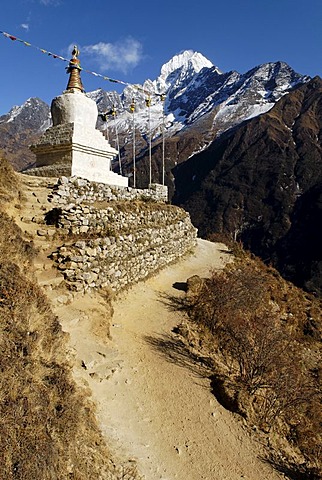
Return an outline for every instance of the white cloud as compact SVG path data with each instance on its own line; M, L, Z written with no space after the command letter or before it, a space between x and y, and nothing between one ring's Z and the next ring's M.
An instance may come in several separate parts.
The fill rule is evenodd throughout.
M46 6L56 6L60 5L60 0L39 0L39 3Z
M29 31L29 24L25 23L23 23L19 26L22 28L26 31Z
M119 71L125 74L130 70L138 65L143 58L142 47L141 43L132 37L128 37L123 40L115 43L108 43L100 42L96 44L80 47L80 51L85 56L90 55L102 72L113 71Z

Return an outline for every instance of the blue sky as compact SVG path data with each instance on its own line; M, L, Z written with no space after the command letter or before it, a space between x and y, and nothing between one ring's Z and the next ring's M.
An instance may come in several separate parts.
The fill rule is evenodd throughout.
M1 0L0 29L48 51L70 58L69 46L75 43L81 47L81 67L130 83L142 83L146 78L154 79L159 75L161 66L174 55L184 50L191 49L200 52L223 71L236 70L242 73L262 63L281 60L286 62L299 73L322 76L322 0L231 0L227 1L207 0L164 0L160 2L141 0L78 0ZM8 112L13 105L20 105L30 97L39 97L49 103L66 88L67 76L64 70L66 63L45 55L34 49L0 35L0 115ZM107 90L114 90L116 85L83 72L82 79L87 92L101 87Z

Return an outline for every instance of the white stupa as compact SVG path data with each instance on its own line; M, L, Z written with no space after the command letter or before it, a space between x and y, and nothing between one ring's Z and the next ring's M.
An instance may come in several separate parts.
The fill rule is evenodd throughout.
M72 53L73 57L70 61L67 71L70 75L67 87L63 94L53 99L51 109L53 124L40 138L37 144L30 146L31 150L36 154L36 168L32 168L32 173L50 176L75 176L111 185L128 186L128 179L111 171L111 161L119 153L109 143L101 131L96 129L98 110L95 101L86 96L80 77L81 68L76 45Z

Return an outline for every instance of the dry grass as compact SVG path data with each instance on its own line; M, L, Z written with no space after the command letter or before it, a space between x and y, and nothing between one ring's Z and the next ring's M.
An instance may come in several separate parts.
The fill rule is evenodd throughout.
M112 475L113 467L106 462L110 455L97 428L90 403L84 394L77 390L71 377L70 367L65 360L64 335L58 322L50 310L45 297L36 285L21 273L17 265L2 258L0 272L1 369L1 431L0 478L28 479L99 478L117 478Z
M101 479L116 480L122 479L133 480L139 478L135 465L115 465L110 452L98 428L94 414L94 408L87 393L76 386L71 375L71 367L66 360L66 338L57 319L52 312L45 296L34 280L31 261L35 254L32 241L24 238L22 233L13 220L4 213L0 212L0 367L0 478L20 480L62 480L66 479L89 480ZM10 201L15 197L17 190L16 177L3 160L1 166L3 197Z
M1 257L5 259L10 259L10 261L19 263L20 267L28 267L30 270L30 263L37 253L32 239L25 239L20 229L7 214L0 210L0 232L1 230L0 241Z
M3 202L8 201L14 198L17 194L19 190L19 184L17 176L14 171L10 164L1 156L1 150L0 152L0 176L1 180L0 191L0 200Z
M322 434L322 371L321 367L322 305L320 301L283 280L276 270L265 266L261 261L238 250L239 254L234 263L227 266L223 273L214 272L209 280L203 280L193 277L188 283L188 292L183 306L189 313L191 324L181 329L195 348L202 349L202 356L208 358L207 363L213 365L212 382L214 394L226 407L243 415L250 426L255 425L266 435L271 447L271 462L293 479L322 479L322 458L321 454Z

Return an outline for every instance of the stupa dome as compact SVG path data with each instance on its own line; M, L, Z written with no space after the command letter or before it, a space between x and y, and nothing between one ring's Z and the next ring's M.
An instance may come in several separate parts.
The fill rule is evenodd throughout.
M61 95L53 99L51 106L51 110L53 125L54 126L71 123L85 126L89 128L95 129L98 115L98 110L95 101L89 98L83 93L76 91L71 92L70 94L68 90Z

